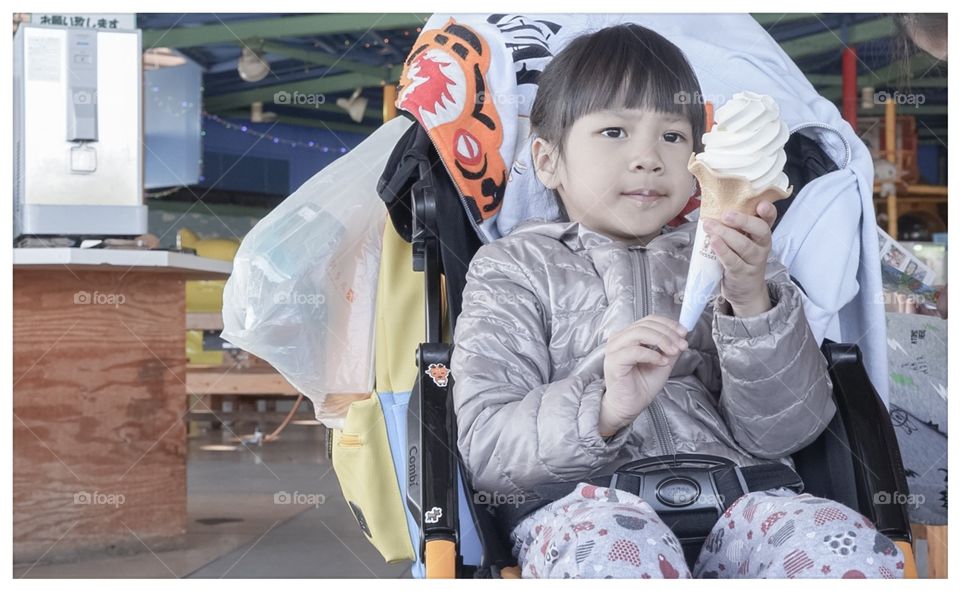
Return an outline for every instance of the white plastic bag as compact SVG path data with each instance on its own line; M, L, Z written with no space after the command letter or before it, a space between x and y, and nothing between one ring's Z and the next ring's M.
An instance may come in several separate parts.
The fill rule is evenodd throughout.
M349 403L369 396L374 386L374 347L376 290L386 210L376 191L377 182L396 143L412 122L400 116L386 123L353 150L316 174L259 222L243 239L224 289L222 338L268 362L314 404L317 419L332 427L341 427Z

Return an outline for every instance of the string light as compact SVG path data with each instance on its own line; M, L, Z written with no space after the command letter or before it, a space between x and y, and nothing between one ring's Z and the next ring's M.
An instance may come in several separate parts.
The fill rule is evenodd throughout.
M157 86L152 86L150 96L154 105L167 113L176 117L181 118L185 115L196 112L194 108L195 103L191 101L186 101L179 97L168 95L161 97L159 93L161 88Z
M259 138L269 140L274 144L281 144L294 148L301 148L328 153L332 151L344 154L348 152L348 148L341 146L333 146L323 145L313 141L291 140L267 133L260 132L247 126L233 123L215 115L203 111L202 116L226 128ZM172 115L180 117L194 112L194 103L169 95L164 98L159 95L160 87L152 85L150 96L155 105ZM151 197L162 197L180 189L176 186L175 188L147 195ZM411 31L405 30L401 33L405 38L410 36ZM383 44L390 44L390 38L384 37ZM416 33L420 33L423 27L416 27ZM349 46L351 41L345 40L344 45ZM365 43L364 47L369 48L371 43ZM205 136L206 132L201 129L201 136ZM382 86L387 81L381 81Z
M291 140L280 137L272 134L260 132L245 125L233 123L216 115L205 112L202 114L207 119L217 123L228 129L233 130L262 139L269 140L275 144L281 144L295 148L302 148L327 153L332 151L344 154L348 152L348 148L344 146L334 146L322 145L315 141Z
M195 103L183 99L172 95L160 96L160 87L153 85L149 94L154 105L168 114L181 119L188 115L192 116L197 113L194 107ZM177 191L182 187L174 187L174 188L156 193L147 193L146 196L152 198L162 198ZM207 134L202 128L200 132L201 138ZM203 159L199 158L198 163L202 169ZM201 175L200 179L202 182L203 178ZM200 88L202 93L203 87Z

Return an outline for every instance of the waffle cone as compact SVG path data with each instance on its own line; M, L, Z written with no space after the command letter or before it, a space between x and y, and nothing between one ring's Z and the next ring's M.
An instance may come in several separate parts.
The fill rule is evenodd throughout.
M710 218L719 219L724 211L736 211L749 215L756 215L756 209L759 202L764 200L772 202L789 197L794 187L790 186L785 191L775 186L770 186L756 193L748 180L741 176L720 174L696 158L696 154L692 154L688 163L688 170L698 179L701 190L701 203L699 215L702 218Z

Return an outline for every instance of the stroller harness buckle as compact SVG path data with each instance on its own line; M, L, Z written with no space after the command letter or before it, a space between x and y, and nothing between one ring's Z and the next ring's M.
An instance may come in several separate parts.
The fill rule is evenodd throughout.
M647 502L685 545L701 543L716 522L735 500L747 493L784 487L800 494L804 489L803 481L795 471L783 463L773 462L742 468L727 458L702 454L678 454L674 456L660 456L633 461L619 467L614 474L583 479L576 482L553 483L539 486L534 489L536 497L519 504L504 504L497 507L498 516L507 523L511 531L526 517L538 509L564 497L575 489L579 481L635 494Z

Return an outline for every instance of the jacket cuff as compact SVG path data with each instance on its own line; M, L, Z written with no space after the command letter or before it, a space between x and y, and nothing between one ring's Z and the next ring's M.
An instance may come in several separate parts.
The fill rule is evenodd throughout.
M632 423L620 429L613 435L607 438L601 437L599 429L600 405L605 389L605 383L603 379L598 379L588 384L585 389L581 401L580 412L578 418L578 428L581 438L581 445L593 455L598 458L612 458L629 439L633 427Z
M721 295L717 296L714 306L714 331L717 336L726 341L757 337L784 332L787 328L789 317L799 303L797 290L795 286L782 283L776 283L767 281L767 285L772 308L767 311L758 315L749 317L738 317L732 315L732 308L728 301Z

